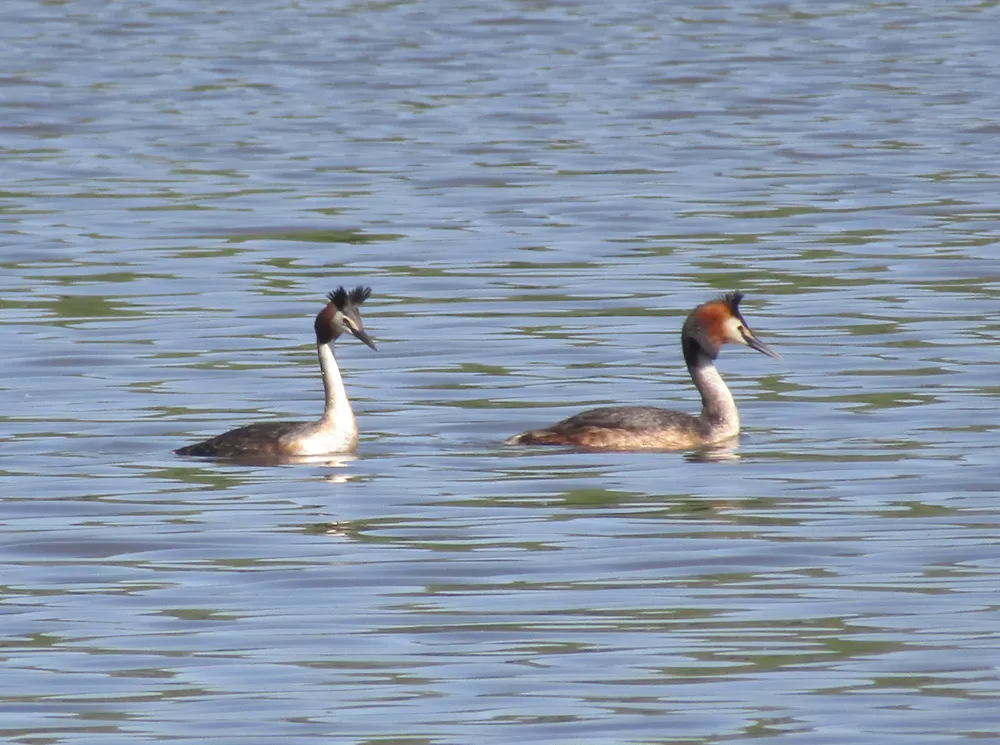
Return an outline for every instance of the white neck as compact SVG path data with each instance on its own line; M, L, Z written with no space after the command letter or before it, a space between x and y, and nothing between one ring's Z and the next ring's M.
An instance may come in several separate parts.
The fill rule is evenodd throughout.
M694 364L688 366L690 374L702 397L702 411L698 418L704 428L706 434L710 433L715 439L734 435L739 432L740 424L738 411L732 394L711 359L699 351Z
M334 354L332 344L317 344L320 367L322 372L325 395L325 407L321 423L324 428L329 428L345 434L357 431L355 419Z

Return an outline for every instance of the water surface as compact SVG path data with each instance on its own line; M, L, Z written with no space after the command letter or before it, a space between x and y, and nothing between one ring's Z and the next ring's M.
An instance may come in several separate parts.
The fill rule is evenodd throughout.
M434 743L937 743L1000 738L997 434L997 116L1000 100L993 3L797 4L749 3L667 8L662 3L300 4L10 4L0 27L3 177L0 324L4 454L0 486L5 644L0 660L0 733L12 743L255 742ZM597 404L646 403L694 411L698 401L682 367L678 329L692 306L727 290L743 290L746 318L784 361L729 348L718 361L740 404L745 430L730 459L503 447L503 438ZM310 323L336 285L371 284L364 320L380 351L346 340L337 349L363 435L358 457L291 467L241 466L175 458L172 448L254 420L316 416L321 402Z

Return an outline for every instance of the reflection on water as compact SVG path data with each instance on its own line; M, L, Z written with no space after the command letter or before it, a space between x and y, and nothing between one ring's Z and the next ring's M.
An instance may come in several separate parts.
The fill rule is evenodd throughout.
M817 6L473 5L438 14L415 2L343 6L171 4L170 10L13 2L0 31L9 64L3 77L6 246L0 256L4 447L2 482L5 632L1 733L12 742L176 742L636 743L734 740L921 744L996 738L997 654L996 338L995 122L1000 64L986 4ZM702 453L606 453L502 446L505 436L598 405L645 404L696 411L678 340L685 313L701 301L725 291L744 290L753 319L785 357L780 369L754 354L719 359L744 421L740 442ZM279 464L180 459L170 449L226 423L312 416L318 397L309 298L350 282L372 284L380 302L367 310L381 349L337 348L363 437L357 454Z
M289 456L257 454L245 454L233 456L201 457L193 457L202 466L206 464L214 464L238 466L256 466L260 467L275 466L313 465L331 469L342 469L357 458L351 454L337 454ZM349 476L338 474L323 476L328 480L338 483L348 480Z

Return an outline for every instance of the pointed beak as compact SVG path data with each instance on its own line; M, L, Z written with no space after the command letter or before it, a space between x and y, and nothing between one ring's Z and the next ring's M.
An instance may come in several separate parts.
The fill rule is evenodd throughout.
M378 351L375 343L367 333L361 328L355 328L350 330L351 334L364 343L373 350Z
M749 347L766 355L774 359L780 360L781 356L757 338L748 328L744 327L742 331L743 340Z

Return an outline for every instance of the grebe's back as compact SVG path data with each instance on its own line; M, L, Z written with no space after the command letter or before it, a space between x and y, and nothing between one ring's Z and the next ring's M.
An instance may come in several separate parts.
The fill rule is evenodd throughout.
M308 438L318 423L299 421L284 421L280 422L263 422L243 426L196 444L182 447L174 451L177 455L226 458L247 455L274 457L290 455L323 454L321 453L305 453L299 443ZM341 438L342 442L331 444L334 449L320 448L325 453L337 453L354 451L357 443L357 432L352 437L349 433Z
M539 445L572 445L589 448L615 450L650 449L684 449L702 437L698 418L689 414L646 406L623 406L619 407L603 407L585 411L561 421L545 429L533 430L508 438L506 444Z
M535 445L564 445L607 450L673 450L699 448L728 440L740 432L739 415L730 391L715 367L714 360L725 343L741 343L779 360L779 355L757 339L739 311L741 293L730 293L721 298L700 305L689 314L682 329L682 347L689 372L702 397L702 410L699 416L647 406L602 407L583 412L543 429L528 431L507 439L506 444Z

